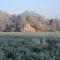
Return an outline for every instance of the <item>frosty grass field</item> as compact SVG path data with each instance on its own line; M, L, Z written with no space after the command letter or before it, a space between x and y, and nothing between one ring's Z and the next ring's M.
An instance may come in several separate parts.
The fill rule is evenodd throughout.
M0 60L60 60L60 32L46 32L34 33L30 33L32 32L28 33L24 32L25 33L17 32L0 32Z

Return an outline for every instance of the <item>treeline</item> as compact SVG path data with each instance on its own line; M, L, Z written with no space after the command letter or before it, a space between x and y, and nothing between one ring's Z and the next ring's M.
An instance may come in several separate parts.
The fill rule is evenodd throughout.
M38 13L31 11L33 12L25 11L24 13L17 15L11 15L5 12L0 11L0 31L5 32L21 32L22 28L23 30L23 26L26 22L27 23L28 20L31 20L29 22L32 24L37 24L35 25L33 26L35 26L40 28L40 24L41 25L43 26L42 29L44 29L44 31L50 31L55 32L56 31L60 31L60 19L56 18L57 19L48 19L42 16L43 15L36 14ZM39 26L36 26L38 23L39 25Z

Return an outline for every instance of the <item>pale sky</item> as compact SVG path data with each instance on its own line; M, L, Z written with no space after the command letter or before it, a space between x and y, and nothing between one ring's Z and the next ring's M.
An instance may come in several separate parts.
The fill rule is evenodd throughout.
M19 14L25 11L26 10L34 11L39 12L37 13L44 15L42 16L51 17L60 17L60 0L0 0L0 10L5 11L11 14L18 14L19 12Z

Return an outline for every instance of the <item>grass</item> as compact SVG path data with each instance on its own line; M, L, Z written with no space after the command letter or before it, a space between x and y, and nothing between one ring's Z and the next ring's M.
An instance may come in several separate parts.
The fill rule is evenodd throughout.
M40 36L44 35L45 36L49 36L47 35L52 36L56 36L60 37L60 32L0 32L0 35L14 35L12 36L16 35L15 36L19 35L20 36L22 35L27 36L25 35L29 36L28 35Z
M25 33L19 32L0 32L0 60L60 60L60 32L34 32L36 33L32 32L28 32L30 33L24 32Z

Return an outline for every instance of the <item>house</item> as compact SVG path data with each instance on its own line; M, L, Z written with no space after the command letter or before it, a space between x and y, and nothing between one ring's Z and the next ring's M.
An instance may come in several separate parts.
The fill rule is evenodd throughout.
M29 24L31 23L27 23L23 25L22 33L23 32L43 32L43 28L41 23L40 25L38 24L33 24L35 23Z
M32 27L31 24L27 23L28 24L24 24L22 31L23 32L35 32L35 28Z

